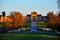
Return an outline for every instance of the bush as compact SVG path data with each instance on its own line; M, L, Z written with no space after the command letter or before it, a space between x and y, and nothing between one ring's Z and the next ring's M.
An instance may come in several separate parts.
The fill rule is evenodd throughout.
M28 27L26 28L31 27L31 22L25 22L24 26L25 28Z
M40 28L38 27L43 28L44 28L48 25L46 23L42 22L37 22L37 27Z
M4 26L6 24L4 22L0 22L0 27Z

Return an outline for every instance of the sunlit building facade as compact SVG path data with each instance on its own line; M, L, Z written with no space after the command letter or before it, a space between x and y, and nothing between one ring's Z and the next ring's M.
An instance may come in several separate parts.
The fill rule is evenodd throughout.
M30 13L32 14L27 14L26 18L26 22L46 22L47 20L47 16L42 16L42 14L38 14L38 13L34 11L32 12Z

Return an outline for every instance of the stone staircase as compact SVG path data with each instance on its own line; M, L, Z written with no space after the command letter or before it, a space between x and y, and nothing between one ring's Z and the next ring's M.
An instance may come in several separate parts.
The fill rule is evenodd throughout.
M31 31L37 31L37 27L36 22L31 22Z

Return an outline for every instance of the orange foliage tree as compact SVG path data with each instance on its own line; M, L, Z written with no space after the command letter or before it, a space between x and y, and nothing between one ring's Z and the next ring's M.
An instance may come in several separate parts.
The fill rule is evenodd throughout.
M56 26L56 20L57 22L56 17L53 12L50 12L46 15L48 16L47 21L48 19L47 24L51 27Z
M11 15L13 22L13 26L16 27L22 27L24 24L23 18L21 13L19 12L12 12Z
M47 17L48 22L47 20L48 27L53 28L51 29L56 30L60 32L60 12L58 15L54 15L53 12L50 12L47 14L48 18Z
M5 16L5 25L7 28L11 28L12 26L12 18L9 16Z

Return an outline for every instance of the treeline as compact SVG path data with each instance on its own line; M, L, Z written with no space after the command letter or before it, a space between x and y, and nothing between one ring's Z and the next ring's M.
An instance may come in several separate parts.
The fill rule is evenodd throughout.
M7 16L5 15L0 17L0 24L1 22L0 26L2 26L6 27L10 29L11 28L23 27L25 20L23 16L22 17L22 13L14 11L15 12L11 12L9 16ZM3 26L2 24L3 22Z

